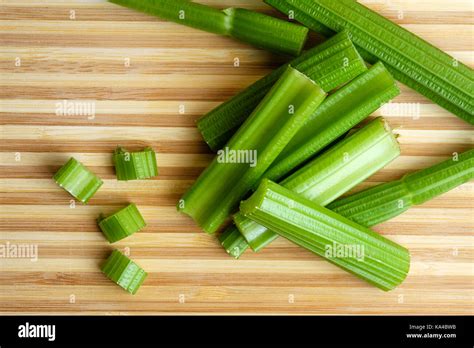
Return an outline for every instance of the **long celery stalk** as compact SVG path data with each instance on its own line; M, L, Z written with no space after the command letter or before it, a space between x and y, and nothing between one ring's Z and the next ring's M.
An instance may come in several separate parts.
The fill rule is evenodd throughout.
M311 29L320 30L322 25L334 31L348 30L361 55L370 63L380 60L384 62L394 77L469 123L474 124L474 74L473 70L417 36L357 2L352 0L264 0L270 5L288 14L289 7L296 15L296 19Z
M338 200L329 205L328 208L364 226L370 227L381 223L401 214L413 206L422 204L462 184L474 179L474 150L469 150L431 167L409 174L398 180L378 185Z
M299 55L307 39L308 29L302 26L259 13L239 8L232 8L220 10L187 0L108 0L110 2L191 27L222 35L230 36L249 43L258 47L281 53L293 55Z
M389 240L377 233L323 207L284 187L264 179L255 193L247 200L241 203L240 210L243 215L275 231L280 235L324 258L334 264L385 291L393 289L402 283L408 273L410 265L410 256L407 249Z

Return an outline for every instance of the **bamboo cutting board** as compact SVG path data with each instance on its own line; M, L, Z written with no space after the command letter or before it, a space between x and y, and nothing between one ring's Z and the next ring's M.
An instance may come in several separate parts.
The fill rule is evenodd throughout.
M0 258L0 313L87 314L268 313L307 314L473 314L474 182L469 183L375 228L381 234L409 248L412 258L410 274L399 289L384 293L308 252L280 239L260 253L247 252L240 260L233 260L222 250L215 238L204 233L188 218L175 212L175 203L212 158L194 125L196 119L282 63L284 59L235 41L163 21L98 0L0 0L0 108L2 139L0 146L1 244L38 246L38 259ZM406 113L390 113L387 119L400 134L402 156L356 189L398 178L406 172L426 167L472 147L473 128L404 86L401 95L395 103L419 103L420 118ZM431 42L472 67L474 63L473 48L472 0L391 1L365 0L367 5ZM113 247L105 241L94 221L100 212L111 213L129 202L136 202L148 223L145 230L113 246L128 252L150 274L136 296L129 295L102 275L98 268ZM88 206L70 204L71 197L51 180L51 176L70 156L74 156L103 178L105 183ZM154 181L116 182L110 155L118 144L133 150L149 145L157 151L160 174ZM96 117L56 115L57 102L92 101ZM238 6L275 13L260 1L246 0L223 1L201 1L216 6Z

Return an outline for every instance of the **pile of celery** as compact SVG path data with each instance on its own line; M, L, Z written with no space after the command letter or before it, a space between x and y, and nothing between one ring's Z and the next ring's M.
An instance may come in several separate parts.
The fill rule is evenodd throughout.
M197 125L205 141L218 154L178 203L178 210L190 216L209 234L222 229L230 219L234 221L219 237L222 246L233 258L238 258L249 248L258 252L280 235L383 290L391 290L403 282L410 268L410 256L407 249L381 236L368 228L401 214L412 206L421 204L474 178L474 149L434 166L346 197L339 198L400 155L397 137L383 118L377 118L355 129L364 119L401 92L393 77L474 125L474 75L471 69L409 32L353 0L264 0L270 5L300 22L302 26L244 9L234 8L221 10L185 0L108 0L114 3L195 28L239 39L272 51L298 56L199 119ZM118 179L126 180L157 176L154 152L147 150L132 155L132 161L126 159L127 151L118 148L114 156ZM99 222L110 242L121 240L146 225L134 204ZM116 251L103 268L109 277L130 292L134 293L146 275L143 269ZM66 184L63 173L56 177L58 183L81 200L87 201L101 183L94 175L76 163L74 175L90 182L85 190ZM326 42L301 54L309 28L330 37ZM363 252L357 256L328 252L339 246L357 248ZM134 221L125 226L123 221L130 222L129 211L134 214ZM363 59L372 65L368 70Z

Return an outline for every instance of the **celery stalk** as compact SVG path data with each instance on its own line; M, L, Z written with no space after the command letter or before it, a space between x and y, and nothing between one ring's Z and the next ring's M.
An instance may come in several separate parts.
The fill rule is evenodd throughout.
M289 66L286 71L226 146L225 150L221 150L210 165L201 175L178 203L178 210L190 216L208 233L214 233L223 223L238 205L239 201L244 197L303 124L325 98L326 94L321 88L306 76Z
M469 150L434 166L406 175L399 180L378 185L338 200L329 205L328 208L364 226L370 227L381 223L401 214L413 206L421 204L438 196L474 178L474 150Z
M214 8L190 1L184 0L107 0L110 2L191 27L221 35L230 36L258 47L280 53L288 54L296 56L300 54L307 38L308 31L306 27L292 23L273 17L240 8L230 8L222 11Z
M202 117L197 122L197 126L206 142L212 150L216 151L222 148L235 132L239 126L243 123L286 69L289 64L319 84L324 91L328 92L351 80L367 70L365 64L350 40L347 32L341 32L323 43L303 53L297 58L279 68L250 86L232 98L217 107Z
M415 35L357 2L352 0L286 0L286 6L282 6L280 1L266 0L269 4L286 13L289 5L294 11L302 13L296 18L311 29L318 30L323 26L335 31L348 30L361 55L370 63L380 60L384 62L389 70L395 78L471 124L474 124L474 74L472 69ZM316 27L312 24L320 22ZM307 17L312 20L306 22Z
M402 283L408 274L410 263L410 256L407 249L366 228L283 187L268 180L264 179L255 193L247 200L241 203L240 210L243 215L275 231L280 235L324 258L334 264L385 291L393 289Z
M230 18L230 23L229 35L234 38L253 44L255 46L272 51L285 53L297 56L301 53L307 38L308 28L256 12L240 8L229 8L222 11Z
M395 136L385 121L381 118L377 118L367 125L347 138L337 144L286 179L282 181L281 185L290 190L299 194L303 197L323 206L327 205L398 157L401 151ZM259 251L278 237L278 234L237 213L234 217L234 222L253 250Z

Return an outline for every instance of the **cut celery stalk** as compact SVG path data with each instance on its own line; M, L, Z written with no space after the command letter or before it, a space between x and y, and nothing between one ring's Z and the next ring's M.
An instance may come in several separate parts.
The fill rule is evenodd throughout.
M287 6L281 7L281 4L271 1L267 1L271 5L285 12L289 6L302 13L297 19L311 29L317 30L321 29L321 24L335 31L348 30L361 55L370 63L380 60L384 62L389 70L395 78L471 124L474 124L474 75L473 70L417 36L369 9L356 1L350 0L286 0ZM319 25L311 27L317 21ZM305 20L311 17L311 21Z
M223 232L219 238L221 244L228 254L237 259L247 250L249 246L245 239L234 225L231 225Z
M289 66L286 71L247 120L232 138L224 150L221 150L210 165L201 175L178 203L178 210L190 216L208 233L214 233L237 207L239 202L259 179L265 171L299 129L309 116L321 103L327 95L320 87L303 74Z
M393 289L402 283L408 274L410 263L410 256L407 249L366 228L283 187L268 180L264 179L255 193L247 200L241 203L240 210L243 215L275 231L280 235L322 257L336 265L385 291Z
M53 178L57 184L69 193L75 198L85 204L87 204L90 199L102 185L103 181L99 178L81 163L75 159L71 157L66 164L63 165L53 177Z
M114 250L101 268L102 272L111 280L128 292L132 294L135 294L144 281L147 276L147 274L141 267L117 250Z
M211 149L215 151L220 150L232 136L238 128L247 118L290 64L298 70L320 85L323 90L328 92L351 80L368 69L350 40L347 32L341 32L325 42L305 52L301 55L253 84L232 98L217 107L199 119L197 125L204 139Z
M330 203L385 166L400 155L400 149L395 136L386 122L381 118L376 118L367 125L347 138L337 144L286 179L281 182L282 186L320 205L324 206ZM278 234L237 213L233 216L236 225L253 250L259 251L278 237Z
M208 6L186 0L108 0L109 2L165 19L173 22L220 35L228 35L230 27L230 18L221 10Z
M360 224L368 227L376 225L399 215L415 205L422 204L462 184L474 179L474 150L469 150L450 159L428 168L406 175L399 180L382 184L340 199L332 203L328 208Z
M229 8L222 11L231 18L231 22L229 31L229 35L242 41L250 43L258 47L272 51L286 53L296 56L300 54L307 39L308 29L305 27L256 12L240 8Z
M218 34L233 37L258 47L279 53L283 53L296 56L300 54L307 38L308 31L306 27L259 13L239 8L230 8L222 11L211 7L185 0L108 0L110 2L175 22L176 23Z
M125 238L144 228L146 224L136 205L132 203L119 211L107 217L101 215L98 219L98 224L100 228L109 242L113 243Z
M273 181L277 181L284 177L298 166L302 164L337 139L375 111L400 93L399 89L394 79L381 63L377 63L367 71L329 97L325 101L311 116L302 128L298 132L263 176Z
M126 149L119 147L114 151L113 160L115 166L116 174L118 180L130 180L147 179L158 175L158 171L155 152L149 146L142 151L129 153Z

